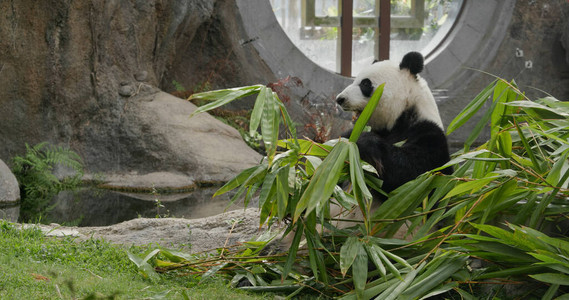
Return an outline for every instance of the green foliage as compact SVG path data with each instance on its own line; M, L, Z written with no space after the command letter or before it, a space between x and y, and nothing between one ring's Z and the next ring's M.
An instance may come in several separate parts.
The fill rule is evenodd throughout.
M83 174L83 164L81 159L76 153L71 150L49 145L45 142L36 145L32 147L26 144L26 153L22 156L17 156L13 157L13 166L12 170L18 181L20 186L21 194L20 219L23 221L37 221L50 209L49 204L53 197L62 190L72 190L78 187L81 182ZM54 173L54 168L58 165L69 168L74 172L74 176L66 177L60 180Z
M186 90L184 86L179 82L175 80L173 80L172 83L172 85L174 85L176 91L179 92L186 92Z
M448 297L473 298L481 293L502 293L481 287L491 283L495 286L515 285L516 295L504 295L510 297L549 299L569 293L569 242L562 222L569 212L569 105L552 98L531 101L512 83L498 78L481 92L448 126L449 133L461 127L488 102L490 107L472 131L463 149L446 165L426 173L391 192L387 200L377 208L372 203L370 188L380 192L381 182L375 177L373 168L360 160L355 142L366 122L366 111L373 111L381 92L379 88L355 125L352 137L322 144L297 139L289 117L277 96L266 87L257 86L210 92L193 96L198 98L215 100L201 112L255 92L259 94L251 120L251 131L261 127L261 135L268 149L266 158L257 166L245 170L217 191L218 195L237 188L236 198L245 197L246 204L255 196L259 197L260 224L270 224L285 220L285 233L292 237L288 254L260 255L270 238L253 241L231 251L222 249L219 256L203 258L171 254L158 250L135 260L145 273L178 271L182 269L196 270L204 278L216 274L227 277L233 285L246 279L253 285L247 290L283 292L293 296L301 292L352 299L422 299L438 295ZM490 129L490 139L475 149L470 149L482 131ZM278 140L279 124L284 124L287 138ZM453 165L455 174L444 175L437 171Z

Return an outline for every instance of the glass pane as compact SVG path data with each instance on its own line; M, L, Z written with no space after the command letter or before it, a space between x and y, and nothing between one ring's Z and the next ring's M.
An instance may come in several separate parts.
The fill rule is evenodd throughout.
M378 33L378 29L369 27L356 27L354 26L353 30L352 53L352 72L353 76L357 75L362 69L370 65L374 60L375 54L374 54L376 36Z
M424 56L433 51L449 32L457 17L462 5L463 0L424 0L424 18L419 26L413 25L412 21L408 22L408 26L404 26L400 21L398 26L394 26L396 16L393 10L398 10L402 14L407 13L414 16L410 0L398 0L392 1L392 25L390 37L390 58L399 62L404 55L410 51L420 51Z
M411 16L412 14L412 7L415 1L411 0L397 0L393 1L393 0L391 2L391 15L394 16Z
M293 43L310 59L321 66L331 71L339 72L339 56L338 30L339 20L338 16L339 0L270 0L277 19ZM391 0L390 58L398 62L408 51L419 51L426 55L433 51L441 42L451 29L462 6L463 0ZM379 11L379 0L353 0L353 14L354 22L352 46L352 73L356 74L364 68L373 62L379 29L377 28Z
M270 0L273 10L277 19L289 38L298 48L302 52L310 59L322 67L327 69L333 72L337 72L337 65L336 61L338 37L338 27L333 27L310 25L310 19L304 22L309 23L302 25L303 13L302 2L310 3L310 1L300 0ZM314 0L314 14L316 18L334 17L338 17L338 0ZM314 21L317 25L319 20Z
M391 23L390 46L390 59L398 61L407 53L411 51L418 51L426 55L435 49L449 31L457 16L463 1L459 0L391 0ZM354 23L352 52L352 72L354 76L374 61L375 53L375 44L378 39L379 30L376 26L378 19L368 20L380 14L376 8L379 4L379 0L354 0ZM424 9L418 8L417 5L424 5Z
M315 0L315 13L317 17L337 17L338 15L338 0ZM290 2L295 2L294 0Z
M361 16L373 17L375 14L374 9L375 11L375 4L376 0L354 0L353 5L353 15L354 17Z

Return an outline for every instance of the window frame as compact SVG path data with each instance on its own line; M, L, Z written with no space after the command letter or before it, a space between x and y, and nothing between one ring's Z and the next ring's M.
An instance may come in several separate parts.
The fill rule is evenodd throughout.
M374 59L379 60L384 60L389 59L390 39L390 34L391 28L420 28L424 26L423 22L425 13L424 4L424 0L411 0L411 14L407 16L391 16L391 5L390 0L375 0L374 17L360 16L353 16L353 0L339 0L339 15L334 17L327 16L323 17L316 16L316 0L303 0L301 3L301 12L302 18L301 23L303 27L311 27L315 26L326 27L339 27L336 64L338 73L344 76L352 77L352 33L354 27L360 27L373 28L375 32L374 51ZM350 14L344 14L347 10Z

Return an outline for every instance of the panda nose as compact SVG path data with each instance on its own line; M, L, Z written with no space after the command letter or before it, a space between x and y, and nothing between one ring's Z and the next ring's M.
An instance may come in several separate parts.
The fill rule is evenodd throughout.
M343 105L346 100L346 98L342 97L338 97L336 100L337 104L341 106Z

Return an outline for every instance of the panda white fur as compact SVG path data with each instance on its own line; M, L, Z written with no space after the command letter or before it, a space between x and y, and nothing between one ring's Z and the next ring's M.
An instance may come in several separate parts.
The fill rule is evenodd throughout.
M449 161L449 155L447 142L442 123L435 100L425 80L418 75L422 71L424 64L423 56L417 52L410 52L403 57L402 62L398 65L391 61L383 61L374 63L360 73L351 85L344 89L336 98L337 103L346 111L354 111L358 117L378 85L385 83L383 94L377 107L367 124L371 127L371 132L364 132L360 137L357 143L361 158L375 167L384 182L382 188L385 192L389 192L427 171L443 165ZM452 173L452 168L446 168L443 173L448 174ZM349 137L351 130L343 135Z

